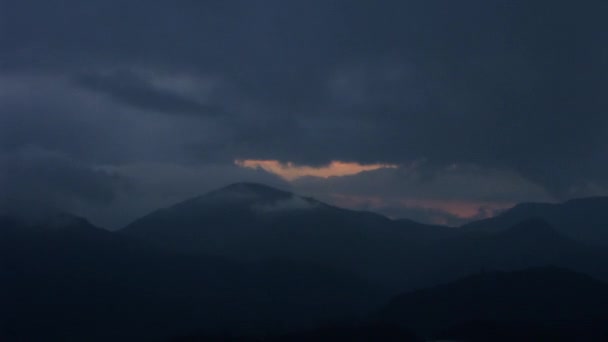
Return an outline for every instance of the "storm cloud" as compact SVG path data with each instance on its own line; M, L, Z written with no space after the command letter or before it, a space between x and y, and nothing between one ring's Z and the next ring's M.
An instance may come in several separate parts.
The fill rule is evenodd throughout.
M576 6L560 1L306 1L84 1L0 0L0 175L11 196L39 197L87 214L116 228L146 210L239 180L262 181L352 207L379 210L394 217L433 218L445 215L484 216L518 201L556 201L578 196L608 195L608 91L607 2L591 0ZM237 160L266 160L318 168L339 161L363 165L382 164L399 166L340 177L300 179L289 183L264 170L244 169L233 163ZM166 196L151 194L162 189L177 189ZM115 210L126 202L137 209ZM183 185L184 173L192 186Z

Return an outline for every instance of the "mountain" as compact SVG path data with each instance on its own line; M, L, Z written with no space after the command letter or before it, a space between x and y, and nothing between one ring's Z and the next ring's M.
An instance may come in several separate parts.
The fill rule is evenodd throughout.
M412 268L401 270L411 275L410 282L413 288L420 288L434 285L484 270L495 270L510 271L532 267L549 266L557 266L571 269L589 274L604 280L608 280L608 252L603 248L582 243L564 236L558 232L546 221L538 219L530 219L519 223L508 229L497 233L490 233L468 232L449 239L444 239L422 249L417 259L429 261L418 264L411 264Z
M409 219L398 219L394 222L411 236L411 238L418 240L420 242L435 241L458 236L461 232L456 228L438 225L420 223Z
M513 272L481 272L443 285L399 295L377 314L376 319L383 322L397 324L428 335L436 335L444 329L463 332L463 327L469 324L468 332L480 331L485 326L481 322L504 328L511 324L511 332L517 330L531 332L531 327L544 328L548 331L559 330L566 326L583 326L588 323L588 329L599 329L604 333L608 332L605 324L608 318L608 284L582 274L555 267L542 267ZM444 338L454 338L457 336L448 336L444 333Z
M404 262L413 262L412 253L426 243L452 235L446 230L409 221L394 221L374 213L341 209L312 199L258 184L248 183L237 183L164 209L158 210L128 225L121 233L179 252L205 253L242 261L257 261L275 258L295 260L325 265L332 268L353 272L388 287L400 289L408 282L407 275L398 271ZM437 233L430 235L431 229Z
M360 314L377 304L378 296L372 286L353 275L322 266L286 260L271 260L246 264L203 255L194 256L168 252L126 236L101 229L76 216L61 213L48 216L47 220L23 221L20 217L0 216L0 301L0 337L3 341L22 340L66 341L77 340L147 340L180 335L199 329L218 331L229 328L235 331L259 332L268 329L278 331L313 326L322 322Z
M240 261L257 261L275 258L314 263L354 273L386 288L388 293L429 286L461 277L481 269L512 270L535 266L556 265L588 273L603 279L608 278L608 254L601 248L572 239L543 220L513 220L514 224L500 230L457 229L422 224L407 220L394 220L372 213L342 209L305 197L254 183L237 183L164 209L158 210L134 222L121 231L125 235L140 239L174 251L209 254Z
M190 335L215 336L224 332L260 337L271 331L276 338L316 336L347 336L380 333L380 327L402 322L401 316L429 331L444 328L459 334L495 329L527 330L529 323L511 325L512 316L487 316L493 321L475 324L476 314L492 308L483 306L495 291L519 291L527 301L541 289L524 287L524 278L529 278L533 284L545 284L548 292L568 296L562 303L565 307L595 316L589 297L596 297L599 304L605 304L596 281L560 268L565 268L591 275L602 281L608 280L608 251L566 234L545 219L527 218L546 211L554 205L521 205L516 211L528 212L504 227L478 229L474 226L458 229L420 224L406 220L393 220L374 213L342 209L302 196L254 183L237 183L149 214L118 232L110 232L92 225L85 219L59 211L34 209L0 214L0 340L141 340ZM395 294L424 288L428 289L397 297L383 314L387 320L375 325L358 325L280 334L361 316ZM579 213L598 211L598 199L574 201ZM538 315L551 322L562 309L547 313L532 304ZM462 301L480 291L480 303ZM435 312L435 305L452 313L449 317ZM496 308L506 313L518 311L518 307ZM567 293L563 283L582 293ZM394 336L408 335L406 330L394 330ZM456 310L456 304L464 306L462 318ZM537 267L531 271L507 273L531 267ZM563 315L564 319L579 320L578 316ZM489 300L488 305L506 304ZM499 287L504 282L512 287ZM482 276L493 280L477 280ZM573 303L580 297L580 306ZM593 220L601 221L599 213Z
M461 229L465 231L488 232L497 232L502 231L524 220L532 218L540 218L551 224L557 231L566 236L587 243L608 246L608 197L591 197L589 198L575 199L560 204L538 203L528 203L520 204L495 217L475 222L462 226Z

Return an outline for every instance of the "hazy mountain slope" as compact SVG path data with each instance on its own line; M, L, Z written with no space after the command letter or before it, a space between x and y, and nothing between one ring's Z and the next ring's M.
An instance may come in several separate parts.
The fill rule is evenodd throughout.
M385 322L397 323L417 331L434 332L471 322L481 321L500 322L524 322L537 323L578 322L608 319L608 285L585 275L559 268L544 267L514 272L484 272L469 276L453 282L427 289L406 293L395 298L379 313L378 319Z
M334 268L352 271L389 286L399 285L408 280L398 270L402 263L413 259L410 255L422 244L438 239L439 234L429 234L423 230L426 225L406 221L396 222L377 214L343 209L258 184L238 183L181 203L169 208L156 211L134 222L120 232L124 234L142 239L170 249L185 252L202 252L240 260L263 260L269 258L284 258L321 264Z
M588 243L608 245L608 197L592 197L572 200L559 204L537 203L526 203L518 205L495 217L464 225L461 229L465 231L475 231L496 232L504 230L524 220L534 218L540 218L547 221L559 232L569 237Z
M309 326L327 320L360 313L371 308L377 301L376 292L372 287L352 275L319 266L285 261L271 261L252 264L242 264L210 257L173 254L150 247L138 241L97 228L80 219L64 225L27 225L3 216L0 220L0 271L3 277L2 293L7 294L0 311L0 334L4 339L47 340L126 340L165 336L174 336L200 328L245 330L284 329Z
M419 259L428 261L417 264L411 264L412 268L402 270L411 275L410 282L413 288L430 286L484 270L516 270L530 267L547 266L558 266L568 268L608 280L608 253L603 248L578 242L563 236L543 220L531 219L520 223L502 232L492 234L480 233L468 233L449 239L444 239L430 246L420 249Z
M495 230L457 229L421 224L406 220L395 221L372 213L347 210L258 184L238 183L181 203L169 208L159 210L136 221L121 232L177 251L207 253L237 260L263 260L269 258L283 258L315 263L354 272L392 290L400 291L428 286L460 277L483 268L513 270L534 266L555 265L571 268L604 278L608 276L607 268L608 254L598 248L572 240L543 221L529 220L521 225L519 219L511 226ZM541 212L552 205L541 205L533 212Z
M608 251L565 236L542 219L526 220L508 228L495 230L475 229L451 230L445 227L424 225L405 220L394 221L377 214L342 209L258 184L239 183L155 212L136 221L119 233L111 233L69 214L52 212L41 215L0 216L0 266L1 284L0 335L6 339L80 340L93 335L99 340L140 339L149 336L178 336L182 333L225 329L250 333L286 331L363 313L373 308L384 295L436 285L479 272L507 271L550 265L564 267L608 280Z
M424 243L430 241L434 241L454 237L459 235L463 232L452 227L437 225L420 223L409 219L398 219L394 222L413 237L412 238Z

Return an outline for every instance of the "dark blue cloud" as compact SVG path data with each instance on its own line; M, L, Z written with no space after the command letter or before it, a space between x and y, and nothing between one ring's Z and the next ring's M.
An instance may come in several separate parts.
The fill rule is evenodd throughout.
M102 75L88 74L80 75L76 80L77 84L88 89L105 94L117 101L144 110L200 116L216 116L225 114L221 108L195 100L168 90L160 89L152 84L132 73L128 71L116 72L109 75Z
M274 159L316 166L334 160L406 164L419 159L440 170L453 163L473 164L483 168L514 171L549 190L556 197L567 197L588 183L601 188L608 182L608 144L605 137L608 133L608 51L606 47L608 2L595 0L575 4L561 1L480 0L374 1L189 1L84 1L0 0L0 72L28 83L34 104L38 85L32 74L63 82L72 80L73 97L89 103L74 107L70 95L44 102L47 125L34 125L30 114L25 125L18 113L33 106L12 100L7 121L11 127L2 137L2 149L9 150L29 144L66 152L85 163L132 163L157 159L177 163L227 163L237 158ZM212 78L218 89L204 97L155 84L138 72L153 74L188 74L196 82ZM101 106L117 123L96 128L93 122L79 120L77 113Z

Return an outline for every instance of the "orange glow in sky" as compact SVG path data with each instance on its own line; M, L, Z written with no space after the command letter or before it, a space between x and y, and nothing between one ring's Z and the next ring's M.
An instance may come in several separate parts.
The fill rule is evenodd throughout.
M396 165L386 164L369 164L365 165L352 162L333 161L329 164L321 167L302 166L296 165L290 162L283 163L276 160L236 160L235 164L241 167L256 169L260 168L268 172L273 173L289 181L291 181L301 177L310 176L325 178L336 176L354 175L364 171L368 171L386 168L396 168Z
M462 200L416 199L415 198L407 199L403 198L399 199L388 199L370 196L359 196L332 194L331 196L334 200L335 205L354 208L364 206L372 210L388 205L399 206L406 208L433 209L448 213L462 219L481 218L486 218L492 216L481 213L479 209L484 208L490 211L508 209L515 205L515 203L509 202L494 202ZM434 222L439 224L442 222Z
M437 209L451 214L457 217L465 219L476 217L480 214L480 208L484 208L488 210L500 210L509 208L515 205L515 203L509 202L494 202L478 201L464 200L460 201L454 200L435 200L413 199L406 200L401 200L401 204L408 207L431 209Z

